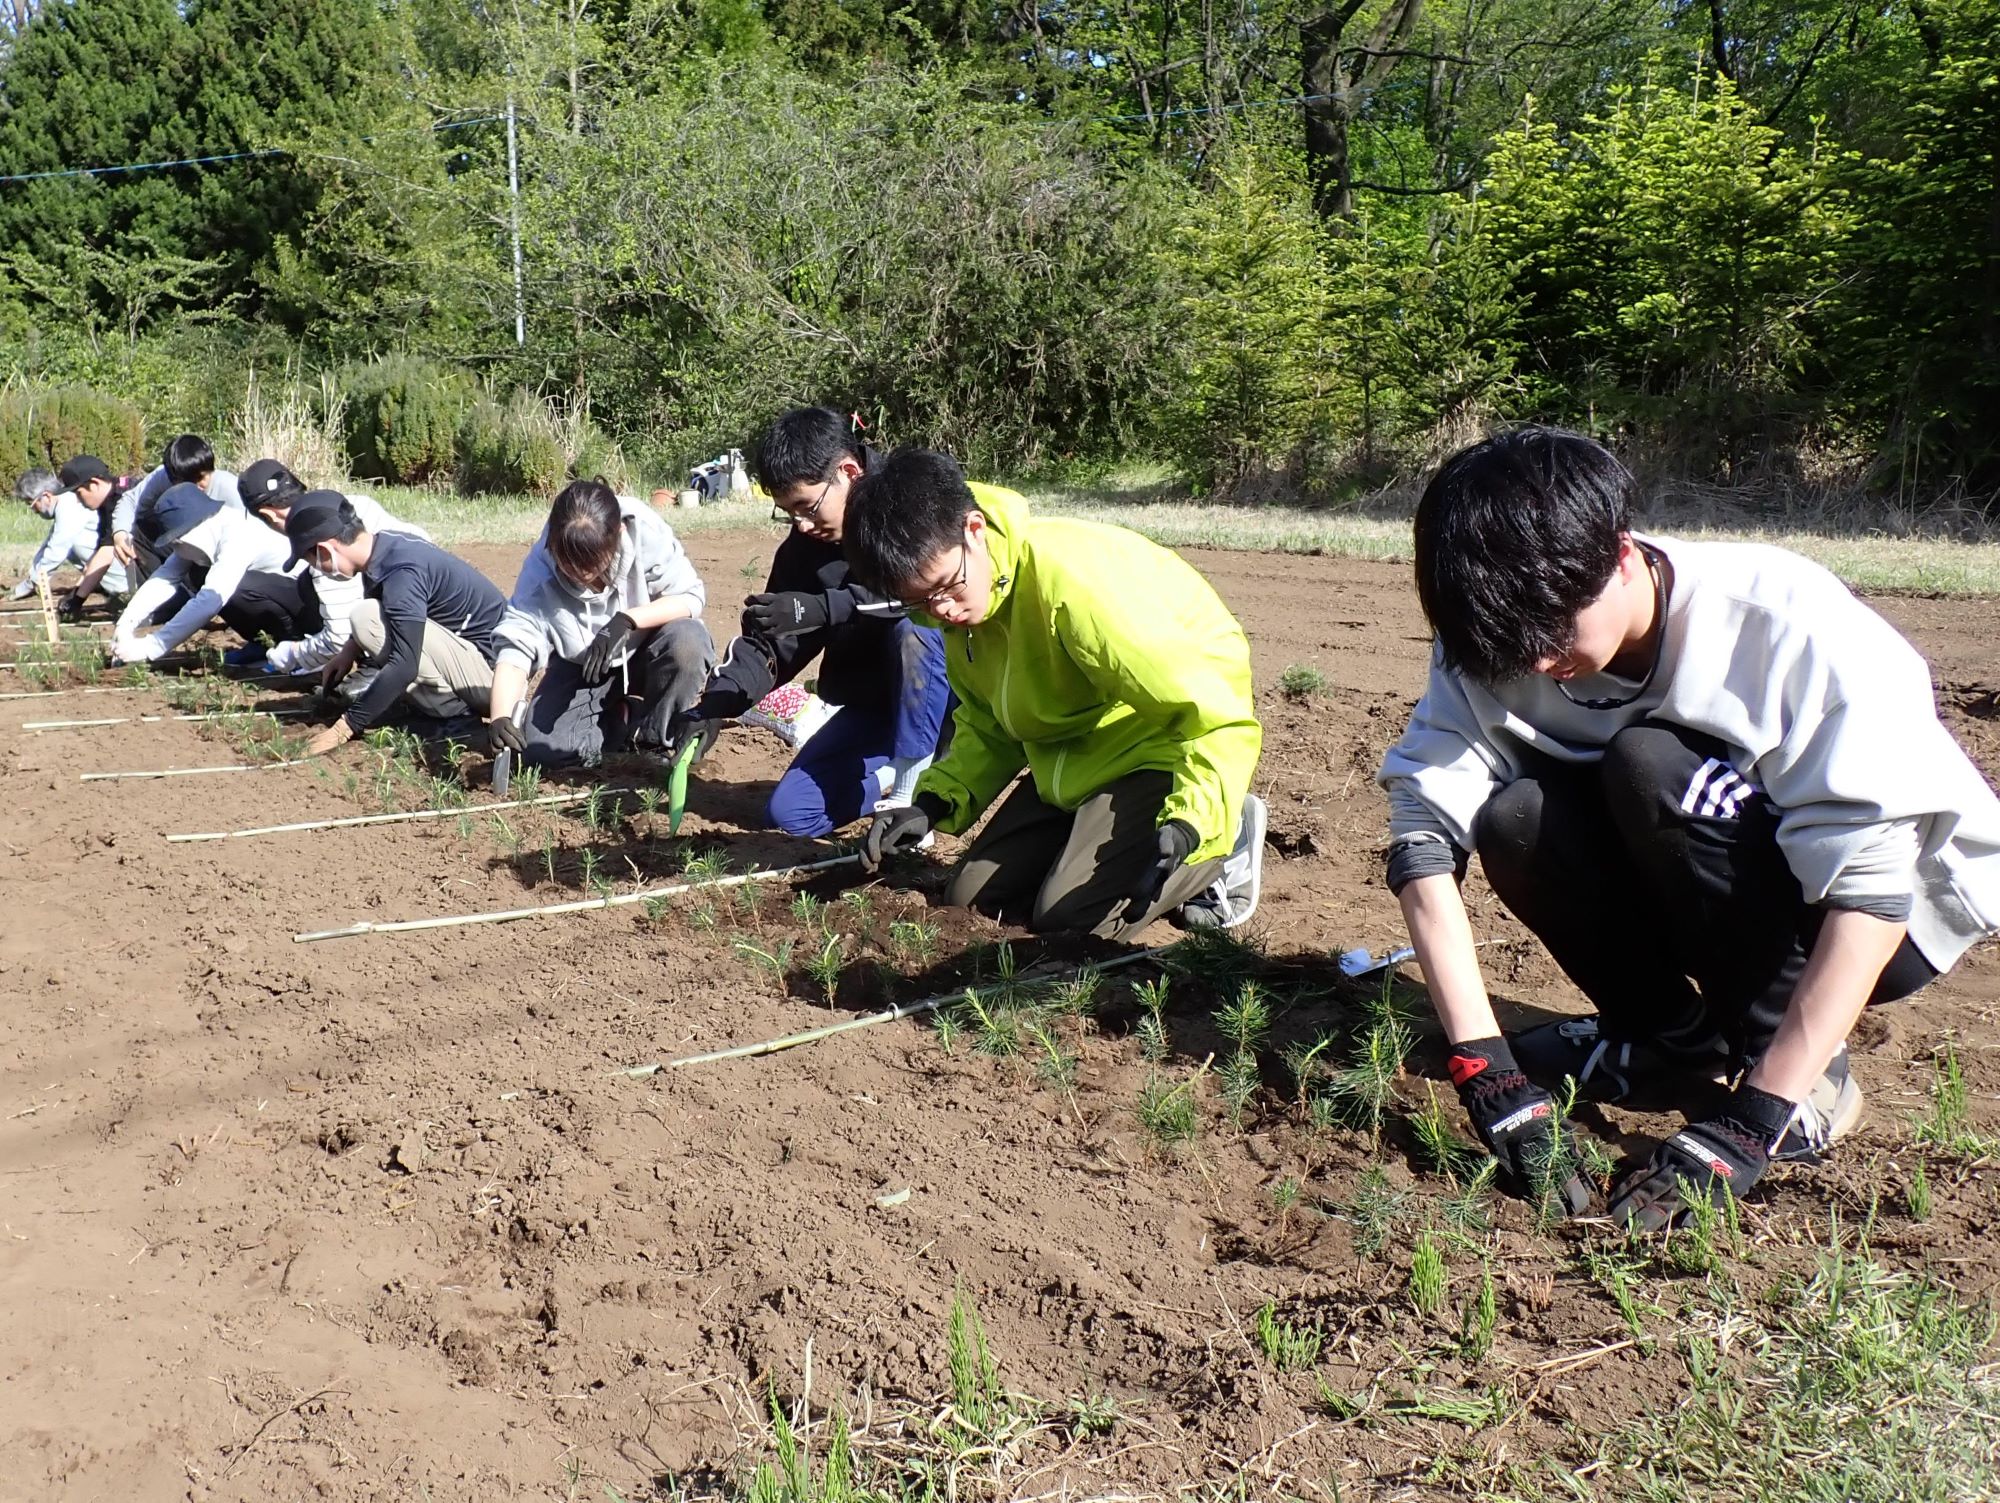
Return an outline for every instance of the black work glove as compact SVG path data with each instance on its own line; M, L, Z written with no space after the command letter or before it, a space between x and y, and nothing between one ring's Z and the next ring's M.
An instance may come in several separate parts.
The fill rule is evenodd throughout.
M84 596L73 590L66 594L56 607L56 615L62 622L75 623L82 619L85 603Z
M751 632L773 637L804 634L828 625L829 612L823 595L799 592L755 593L745 600L744 623Z
M1184 864L1199 842L1199 837L1191 826L1179 819L1172 819L1158 826L1155 858L1144 870L1129 896L1122 923L1139 923L1153 909L1171 878Z
M1502 1183L1513 1193L1535 1201L1546 1191L1560 1200L1569 1215L1581 1215L1590 1205L1591 1189L1578 1171L1578 1157L1566 1129L1559 1136L1555 1104L1549 1093L1533 1083L1519 1069L1505 1038L1498 1036L1449 1045L1446 1067L1478 1136L1499 1163Z
M859 854L864 872L875 873L890 855L915 847L948 812L948 805L931 794L919 793L911 804L887 809L875 814L862 839Z
M594 682L608 675L621 648L629 636L637 630L636 623L624 612L613 613L608 622L594 638L579 661L578 668L585 681Z
M669 723L666 736L665 755L670 766L676 763L690 744L697 746L693 761L697 763L706 757L722 729L721 720L709 718L703 714L701 704L676 713Z
M1741 1086L1732 1094L1726 1108L1712 1117L1686 1127L1660 1144L1650 1162L1628 1173L1614 1189L1609 1211L1610 1218L1642 1232L1669 1230L1690 1207L1682 1183L1695 1195L1713 1198L1724 1192L1740 1200L1758 1181L1769 1165L1771 1150L1790 1125L1795 1105L1758 1088Z
M488 748L491 755L496 756L506 750L520 755L525 752L525 737L521 727L511 715L495 718L488 723Z

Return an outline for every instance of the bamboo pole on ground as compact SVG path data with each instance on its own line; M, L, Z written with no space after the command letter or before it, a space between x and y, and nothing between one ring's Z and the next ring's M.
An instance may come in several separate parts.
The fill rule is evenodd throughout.
M125 724L158 724L174 722L204 722L262 716L278 719L303 717L316 713L311 707L278 707L161 715L145 715L23 723L20 730L39 734L54 730L88 728Z
M203 842L339 828L347 828L453 817L463 814L481 815L507 809L537 807L586 802L593 790L586 789L529 799L472 805L453 809L444 808L302 822L226 831L167 834L166 841L177 843Z
M943 993L901 1004L875 1013L753 1044L622 1069L616 1074L640 1080L664 1071L701 1064L768 1055L844 1033L930 1012L969 993L982 998L1023 983L1016 981ZM1141 950L1039 979L1038 985L1071 979L1087 971L1104 972L1160 957L1171 945Z
M766 871L756 871L699 882L682 883L606 897L513 909L383 923L361 922L344 928L295 934L294 942L303 943L376 934L412 932L551 916L618 907L695 891L721 890L756 882L783 880L812 875L859 862L859 855L847 854L825 860Z
M251 764L236 764L191 768L174 768L154 770L83 773L78 776L80 781L134 780L258 771L304 765L317 759L308 757Z

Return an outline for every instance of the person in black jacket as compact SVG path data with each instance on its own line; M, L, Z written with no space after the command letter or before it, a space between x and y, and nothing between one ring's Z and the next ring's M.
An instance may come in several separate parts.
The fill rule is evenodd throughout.
M941 633L912 623L899 603L882 599L851 579L840 543L848 492L875 458L852 433L847 419L827 408L797 408L778 419L756 448L755 474L795 527L777 549L766 590L747 599L741 627L696 705L682 718L675 737L707 735L715 723L739 716L822 654L817 693L839 709L802 748L772 794L768 815L772 826L801 837L819 837L876 809L909 803L918 777L936 754L950 704Z

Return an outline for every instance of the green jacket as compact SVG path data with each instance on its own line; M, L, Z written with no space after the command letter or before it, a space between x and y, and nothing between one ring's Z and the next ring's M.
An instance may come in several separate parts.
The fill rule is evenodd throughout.
M1200 837L1191 862L1226 855L1234 841L1263 736L1254 709L1248 644L1243 630L1205 579L1179 556L1123 528L1072 520L1030 519L1025 498L1010 490L974 483L971 490L987 523L995 582L990 612L976 628L945 628L948 679L958 698L953 743L917 786L951 806L939 827L952 835L968 829L1025 765L1043 801L1070 810L1134 770L1171 773L1174 785L1159 820L1183 819Z

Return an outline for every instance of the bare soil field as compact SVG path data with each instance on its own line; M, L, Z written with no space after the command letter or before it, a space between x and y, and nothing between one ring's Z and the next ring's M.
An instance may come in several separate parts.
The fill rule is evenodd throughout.
M1061 1024L1051 1057L999 1057L916 1018L783 1053L631 1079L620 1068L768 1038L995 974L1004 938L1023 967L1045 951L984 921L924 907L953 845L803 922L787 889L493 926L295 944L296 931L558 901L669 877L688 838L725 847L734 871L826 855L754 828L785 751L767 734L731 731L697 775L682 842L639 808L591 832L575 810L515 816L513 853L489 817L187 845L164 836L378 811L364 746L309 767L151 781L79 781L79 773L235 762L226 745L189 722L23 733L31 720L167 711L162 692L0 701L0 1306L0 1499L669 1499L731 1489L768 1439L769 1400L848 1416L863 1455L933 1447L911 1415L951 1428L946 1332L955 1295L975 1304L1006 1390L1030 1397L1015 1435L963 1448L953 1496L1417 1498L1502 1495L1515 1468L1560 1467L1581 1496L1621 1496L1616 1467L1591 1467L1592 1441L1677 1409L1692 1391L1675 1319L1704 1278L1652 1269L1636 1328L1590 1253L1602 1229L1540 1226L1522 1203L1489 1201L1454 1231L1407 1119L1443 1076L1427 1033L1380 1135L1315 1116L1282 1062L1288 1045L1347 1032L1378 989L1338 984L1333 953L1397 944L1401 925L1380 875L1383 805L1371 775L1420 690L1428 641L1404 567L1309 557L1191 553L1250 630L1268 738L1257 783L1273 812L1254 967L1277 1004L1260 1088L1237 1124L1215 1084L1226 1049L1211 1013L1235 981L1213 968L1169 981L1163 1058L1122 979ZM1860 1137L1828 1166L1777 1172L1745 1211L1737 1280L1747 1301L1807 1268L1837 1218L1891 1267L1934 1270L1971 1298L1995 1292L1996 1170L1937 1160L1928 1220L1907 1214L1912 1119L1928 1107L1935 1045L1955 1036L1979 1130L2000 1128L2000 958L1987 946L1923 996L1864 1019L1856 1068L1871 1110ZM2000 682L1991 603L1891 597L1879 605L1931 657L1952 726L1991 775L2000 771ZM1473 880L1473 920L1508 1024L1580 1006L1544 954ZM721 533L689 540L723 624L775 538ZM799 964L761 966L736 943L815 950L820 922L851 958L830 1005ZM1580 1122L1615 1148L1636 1145L1670 1119L1588 1110ZM1418 1239L1445 1252L1444 1304L1413 1303L1409 1272ZM1141 1123L1164 1091L1195 1107L1190 1140ZM1487 1351L1464 1335L1487 1269L1497 1317ZM1292 664L1322 669L1324 691L1289 699L1276 685ZM1270 1331L1317 1338L1309 1361L1274 1361ZM520 550L472 549L476 563L509 584ZM856 877L811 887L831 901Z

